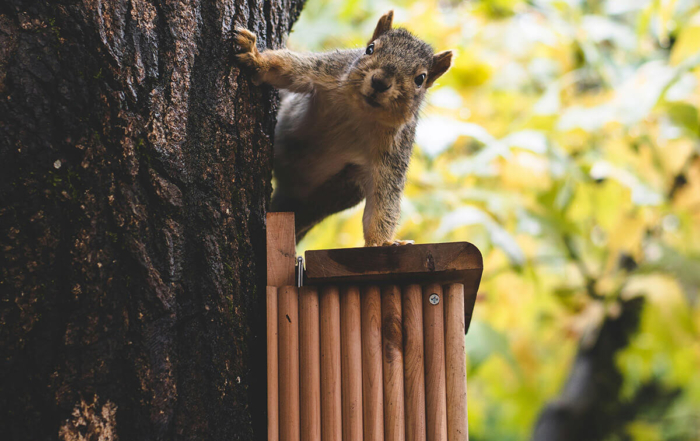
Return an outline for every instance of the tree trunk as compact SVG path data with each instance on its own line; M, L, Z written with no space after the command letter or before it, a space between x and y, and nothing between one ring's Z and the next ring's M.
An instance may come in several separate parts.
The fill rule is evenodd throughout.
M637 331L644 302L642 297L636 297L632 299L620 302L620 316L606 318L596 336L589 341L583 340L579 346L578 352L573 362L568 379L559 397L545 406L541 413L534 429L532 441L584 441L609 439L610 435L624 435L626 424L634 415L620 397L620 393L623 383L623 378L616 363L616 354L628 345L631 336Z
M53 0L49 2L6 0L0 8L0 432L5 440L137 440L141 439L244 440L265 439L265 212L271 190L272 138L278 97L271 88L255 87L233 62L232 29L241 25L258 33L260 46L279 47L299 13L304 0Z

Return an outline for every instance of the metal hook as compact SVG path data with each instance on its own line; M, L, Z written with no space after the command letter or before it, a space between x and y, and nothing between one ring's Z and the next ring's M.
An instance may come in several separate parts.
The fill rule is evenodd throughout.
M303 257L298 255L297 260L297 287L302 287L303 285L303 278L304 272Z

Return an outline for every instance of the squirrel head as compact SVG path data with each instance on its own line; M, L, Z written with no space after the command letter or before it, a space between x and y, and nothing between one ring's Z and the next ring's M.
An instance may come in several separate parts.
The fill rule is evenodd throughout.
M348 83L356 87L355 96L357 103L376 120L386 125L399 126L417 114L427 89L451 67L453 51L434 52L431 46L402 28L392 28L393 10L381 17L364 52L353 65L348 75Z

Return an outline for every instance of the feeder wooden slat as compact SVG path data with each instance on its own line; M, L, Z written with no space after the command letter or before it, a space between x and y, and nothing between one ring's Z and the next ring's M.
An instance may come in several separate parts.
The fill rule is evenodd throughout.
M361 313L360 290L355 286L348 286L341 292L340 307L341 316L340 320L341 330L341 353L342 363L341 367L342 385L342 421L343 441L363 441L362 410L362 360L361 337Z
M482 258L477 248L466 242L389 247L309 251L306 255L306 274L303 288L289 286L296 283L294 217L292 213L269 213L267 223L268 246L267 320L268 441L468 441L466 362L464 336L470 324L482 271Z
M440 284L428 284L423 289L423 298L425 365L427 441L447 441L446 399L445 382L445 357L444 334L444 302L442 288ZM431 295L436 295L440 298L438 304L431 304L430 299Z
M384 419L385 441L405 441L404 397L402 317L401 293L397 285L387 285L381 288L383 358L384 398Z
M446 369L446 393L448 440L457 440L464 441L468 440L467 413L467 400L466 367L464 335L464 316L460 313L464 308L464 286L460 284L452 284L445 287L444 295L445 311L445 341L446 355L445 359Z
M340 320L339 289L334 286L327 286L322 289L320 297L320 309L321 327L320 331L321 363L321 425L322 441L342 441L342 435L341 371Z
M310 441L321 441L321 409L320 370L320 326L318 290L314 287L301 287L300 292L300 384L301 389L300 396L300 420L301 440Z
M268 387L267 396L268 424L268 441L279 441L279 426L278 371L278 314L277 287L273 286L266 286L266 308L267 330L267 383Z
M422 288L418 285L412 284L403 288L402 299L403 328L404 338L404 367L405 397L406 441L426 441L424 355L423 326Z
M296 246L295 242L294 217L294 213L268 213L266 220L267 254L267 285L278 287L295 285Z
M362 346L363 402L363 411L364 441L384 441L383 383L382 338L381 325L382 321L381 308L381 294L378 286L368 286L363 290L361 298Z
M444 283L453 281L462 283L464 279L472 279L475 272L480 273L483 264L480 252L473 244L466 242L455 242L439 244L422 244L402 246L349 248L341 249L313 250L306 251L305 258L307 265L306 277L309 284L315 284L349 282L387 282L406 283L435 282L435 276L439 274L440 281Z
M299 441L300 437L299 400L300 396L299 381L299 325L298 302L298 289L293 286L283 286L278 292L279 376L279 432L281 441Z
M463 283L467 297L464 310L466 331L470 322L477 290L480 282L483 264L482 257L479 251L473 244L466 242L410 245L404 246L372 247L305 251L306 268L304 284L313 285L350 283L396 284Z

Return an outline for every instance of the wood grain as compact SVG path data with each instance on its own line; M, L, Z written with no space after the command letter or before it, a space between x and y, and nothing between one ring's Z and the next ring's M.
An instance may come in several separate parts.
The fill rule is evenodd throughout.
M404 394L403 355L402 316L401 293L397 285L383 286L381 295L382 309L383 372L384 386L384 432L386 441L405 441Z
M298 289L294 286L282 286L278 291L279 375L279 429L280 441L299 441L300 437L299 401L300 397L299 378L299 325L298 302Z
M306 275L310 284L367 281L385 281L392 277L405 283L420 281L421 277L433 278L437 275L445 281L456 280L470 275L469 270L480 270L483 266L481 255L475 246L467 242L381 247L371 247L307 251L304 256L307 264Z
M408 285L402 289L402 309L403 321L405 405L406 433L406 441L426 441L425 397L424 356L422 290L419 285Z
M397 284L464 283L466 299L464 311L466 332L470 323L477 291L483 270L482 256L475 246L466 242L453 242L455 243L428 244L386 247L374 247L339 249L306 251L305 256L306 265L305 284L314 285L348 283Z
M464 308L464 286L460 284L452 284L445 287L444 295L445 301L444 313L445 321L445 341L446 355L445 359L446 369L446 393L448 440L464 441L468 440L466 364L464 334L464 317L461 312Z
M300 287L300 399L300 426L301 440L310 441L321 441L321 400L320 377L320 326L318 290L314 287Z
M362 404L362 360L361 337L361 314L360 291L357 286L348 286L341 292L340 303L341 349L342 364L341 368L342 384L342 423L343 441L363 441Z
M384 441L383 373L382 361L381 302L381 296L379 286L368 286L363 289L361 300L362 344L363 404L363 425L364 441Z
M268 441L279 441L279 408L278 389L279 385L278 370L278 318L277 287L271 286L266 286L266 308L267 330L267 398L268 424Z
M296 254L296 247L294 223L294 213L278 212L268 212L266 219L267 251L267 286L291 286L296 285L295 276Z
M438 284L430 284L423 287L423 325L425 357L426 410L427 441L447 441L445 365L444 324L444 302L442 286ZM429 299L432 294L437 294L441 300L435 305L430 303Z
M323 441L342 441L342 413L341 390L341 362L340 339L340 318L339 291L337 287L331 286L322 287L320 298L320 318L321 333L320 337L321 357L321 420L322 424L321 433Z

